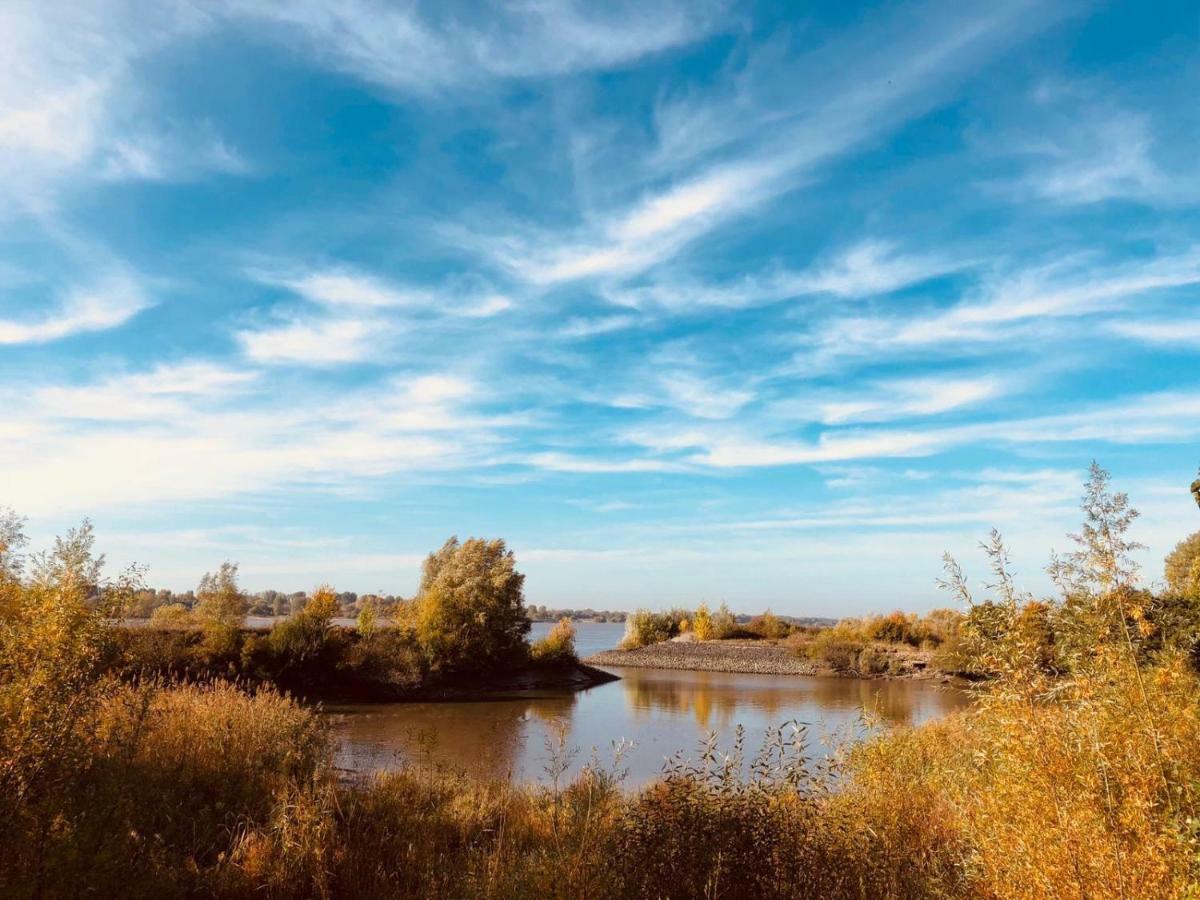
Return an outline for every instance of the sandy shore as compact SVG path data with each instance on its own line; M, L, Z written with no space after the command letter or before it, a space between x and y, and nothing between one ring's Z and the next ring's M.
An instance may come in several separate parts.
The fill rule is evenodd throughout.
M592 666L661 668L665 669L782 675L819 675L861 677L857 673L837 671L824 664L798 656L784 646L766 641L729 640L699 643L670 641L629 651L609 650L588 657L584 662ZM898 672L871 676L879 678L917 678L940 677L939 673L930 672L924 655L915 652L904 655L904 666Z

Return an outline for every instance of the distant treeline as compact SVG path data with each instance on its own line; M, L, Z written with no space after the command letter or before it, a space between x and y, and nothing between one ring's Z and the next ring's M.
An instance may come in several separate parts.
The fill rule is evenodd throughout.
M311 599L311 594L305 591L285 592L274 590L266 590L246 595L249 616L287 617L302 612ZM195 590L175 592L168 589L145 588L137 591L129 608L128 617L137 619L150 618L156 609L167 606L181 606L189 610L195 610L198 602ZM399 607L406 599L400 595L367 593L361 594L350 591L335 592L338 607L335 613L339 617L356 618L364 607L372 606L386 617L387 613Z
M628 613L624 611L596 610L589 608L578 609L564 608L560 609L531 604L526 607L527 615L532 622L557 622L564 618L579 621L611 622L620 623L625 621Z
M246 595L249 616L286 617L302 612L311 599L311 593L304 591L286 592L275 590L264 590ZM336 592L338 607L334 615L344 618L357 618L365 607L373 607L383 619L393 619L393 613L410 599L398 594L359 593L351 591ZM193 611L198 602L195 590L176 592L163 588L144 588L137 592L130 605L128 618L148 620L159 607L180 606ZM585 608L558 608L530 604L525 608L530 622L557 622L564 618L581 621L624 623L630 614L626 611ZM794 626L824 627L834 625L839 620L831 618L780 615L779 620ZM733 616L738 624L748 624L755 616L742 613Z
M621 610L595 610L591 608L576 609L566 608L549 608L543 605L528 605L527 614L531 622L556 622L566 618L576 621L612 622L625 623L632 613ZM837 623L839 619L822 617L788 616L781 615L775 618L786 624L794 626L817 627L827 627ZM760 616L740 612L733 615L733 622L742 625L749 624Z

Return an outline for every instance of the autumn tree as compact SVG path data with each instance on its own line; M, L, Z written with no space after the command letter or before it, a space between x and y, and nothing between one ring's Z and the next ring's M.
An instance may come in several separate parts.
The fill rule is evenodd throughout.
M1164 575L1170 591L1179 597L1200 600L1200 530L1178 543L1172 552L1166 557Z
M725 639L731 636L737 627L737 620L726 603L722 602L712 617L712 637L716 639Z
M20 518L5 514L5 568L0 574L0 833L19 819L44 838L61 825L60 797L71 796L75 777L90 764L88 738L95 730L92 716L116 683L102 678L107 648L107 622L141 586L139 569L132 568L111 583L102 578L103 557L95 554L93 529L87 521L56 540L52 549L31 557L31 577L23 583L14 576L19 567L11 554L24 544Z
M467 539L464 543L453 536L438 550L427 557L415 606L415 631L421 650L432 669L442 672L484 671L501 667L523 659L527 652L526 636L530 629L523 593L524 576L516 571L514 556L502 540Z
M0 579L5 577L16 579L21 576L24 562L22 550L27 541L24 531L25 519L9 507L0 507Z
M64 536L56 537L53 549L47 552L41 552L33 557L33 580L42 585L56 584L77 591L86 599L100 586L105 555L94 553L94 530L90 521L85 518L79 527L71 530Z
M234 648L237 633L247 613L248 600L238 583L238 564L226 560L215 573L207 573L202 577L196 592L196 613L207 635L208 650L218 654L228 652Z
M303 662L318 655L325 645L326 636L340 607L338 594L328 585L321 585L314 590L304 608L288 619L275 625L270 634L269 641L273 651L291 663Z
M370 640L379 628L379 615L377 600L374 596L369 596L364 599L356 620L356 629L364 640Z

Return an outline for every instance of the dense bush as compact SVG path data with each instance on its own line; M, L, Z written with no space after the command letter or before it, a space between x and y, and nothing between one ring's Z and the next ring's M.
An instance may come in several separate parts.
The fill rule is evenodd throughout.
M915 650L931 651L935 666L949 672L966 674L972 667L970 652L959 638L965 617L955 610L933 610L924 616L896 612L883 616L875 615L844 619L829 627L798 629L789 640L789 646L798 654L826 664L836 671L868 675L910 670L924 666L925 655L912 655Z
M635 649L668 640L679 634L680 617L671 612L657 612L641 609L630 614L626 619L624 636L620 645L622 649ZM693 618L692 627L698 639L702 639L698 630L699 622Z
M747 625L746 630L752 635L766 639L779 640L786 638L791 632L791 627L768 609L763 614L753 617Z
M275 625L269 633L268 642L272 653L287 664L302 664L318 656L325 647L332 620L338 611L339 605L336 592L327 585L322 585L313 592L309 601L299 612Z
M1200 601L1200 530L1179 542L1165 560L1164 573L1169 593L1177 597Z
M571 619L564 617L550 629L546 636L534 643L530 651L531 661L544 665L562 664L577 661L575 646L575 629Z
M181 604L165 604L154 609L149 616L149 627L160 629L186 628L195 627L196 619L194 615L188 608Z

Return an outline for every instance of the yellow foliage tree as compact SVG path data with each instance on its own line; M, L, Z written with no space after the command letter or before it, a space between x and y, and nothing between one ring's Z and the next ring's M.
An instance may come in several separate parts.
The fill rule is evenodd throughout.
M523 593L524 576L516 571L514 556L502 540L469 539L463 543L453 536L437 551L429 555L424 563L421 587L415 605L415 629L417 640L431 669L443 672L484 671L511 664L524 658L529 649L525 639L530 629Z
M215 573L207 573L202 577L196 592L197 604L196 611L202 623L209 629L237 629L242 625L248 609L247 598L238 585L238 564L226 560Z

